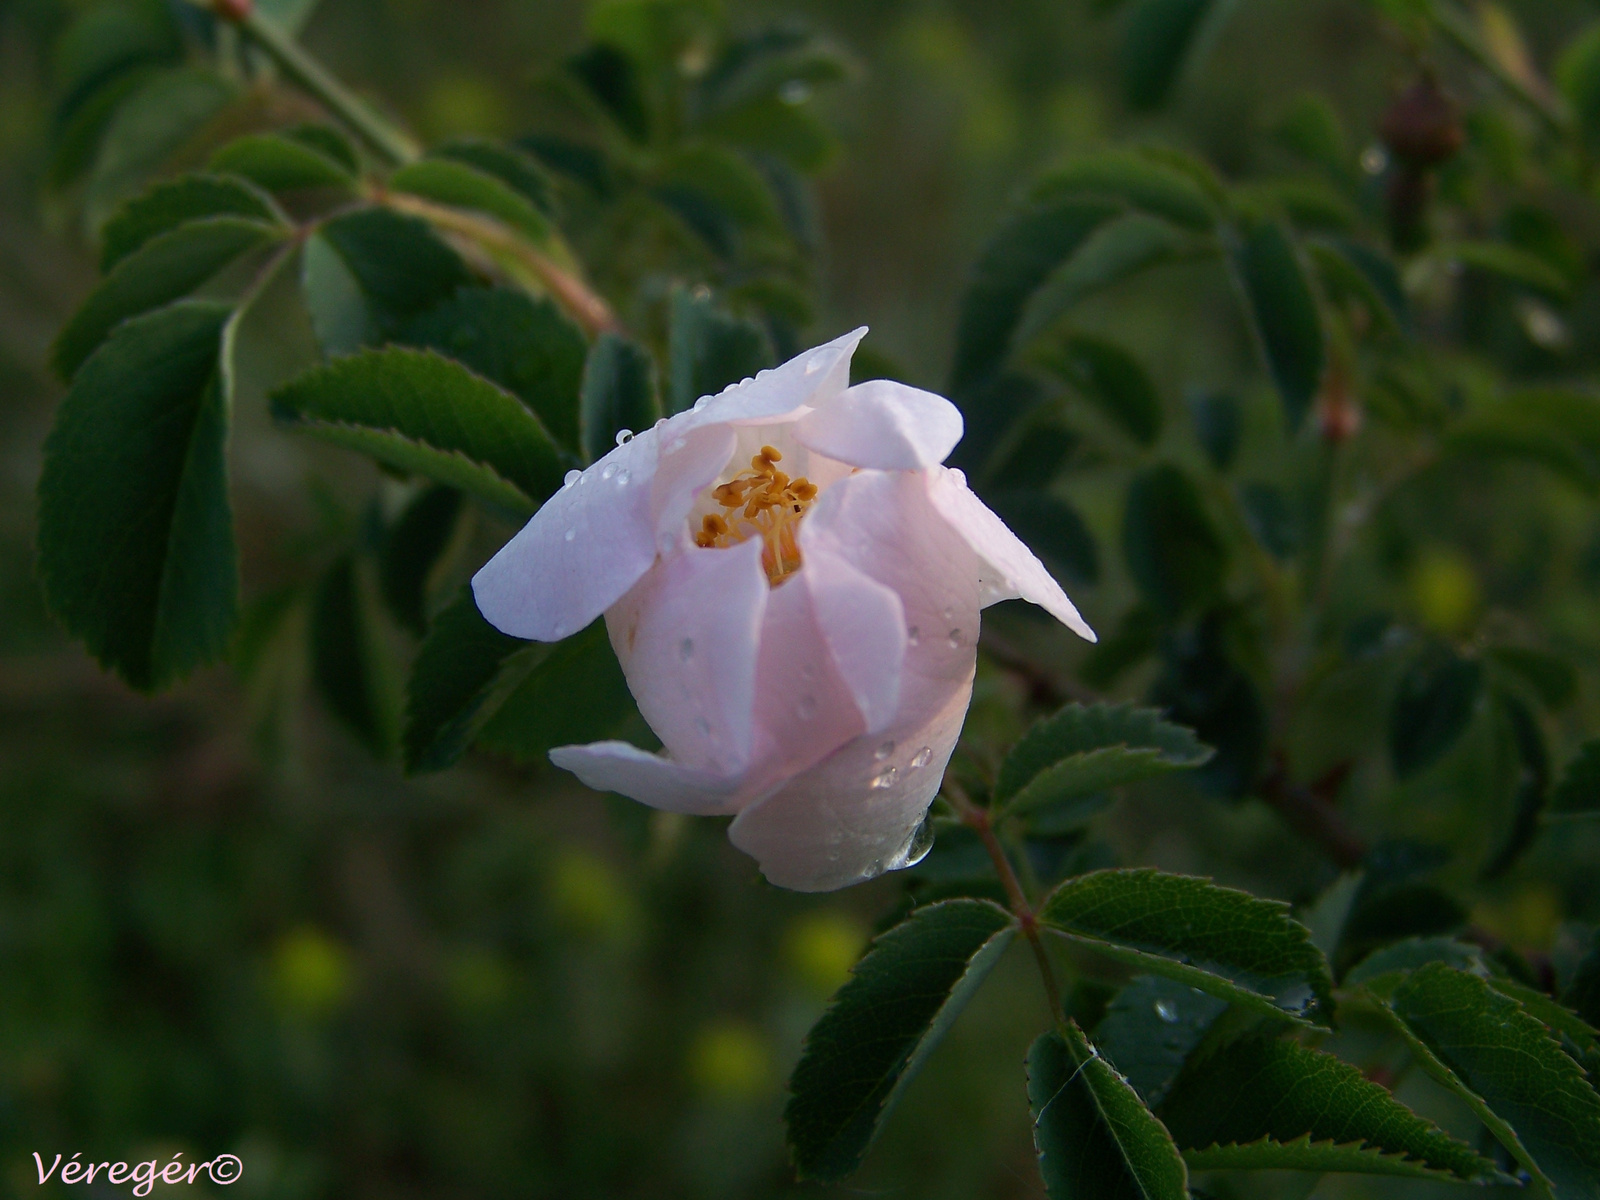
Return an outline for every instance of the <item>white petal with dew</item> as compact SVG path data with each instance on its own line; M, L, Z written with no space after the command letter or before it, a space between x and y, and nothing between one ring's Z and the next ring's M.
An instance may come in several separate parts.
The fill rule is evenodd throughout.
M776 367L762 371L752 378L730 386L714 396L704 398L686 415L694 427L725 422L737 425L766 423L795 419L806 410L831 401L849 386L849 363L854 350L868 330L864 326L805 352Z
M936 466L927 475L928 493L934 508L986 565L980 580L985 606L1002 600L1020 597L1042 607L1088 642L1098 641L1095 634L1039 559L968 487L959 472Z
M895 591L867 576L840 556L819 548L804 552L804 565L799 582L809 591L817 623L831 660L846 684L869 732L881 731L894 721L899 707L902 668L906 650L906 624L903 603Z
M812 450L857 467L887 470L915 470L941 463L961 439L964 426L960 410L946 398L890 380L875 380L856 385L800 419L795 432L799 441Z
M552 763L575 774L584 784L598 792L615 792L655 808L692 815L727 815L738 810L739 777L727 777L687 767L661 755L653 754L621 741L608 741L583 745L562 746L549 751Z
M677 763L725 776L743 772L750 763L758 652L769 587L761 562L762 543L753 539L726 549L697 549L665 558L607 613L608 632L640 711Z

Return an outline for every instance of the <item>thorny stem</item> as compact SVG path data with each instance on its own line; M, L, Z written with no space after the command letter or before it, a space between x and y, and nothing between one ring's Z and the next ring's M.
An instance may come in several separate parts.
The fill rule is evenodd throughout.
M215 0L209 6L219 18L232 23L263 50L291 80L313 96L363 140L389 166L398 166L420 157L420 149L410 137L390 124L336 79L269 18L263 16L249 0Z
M1053 1025L1062 1026L1065 1021L1065 1011L1060 990L1039 930L1037 918L1016 873L996 835L988 811L974 804L955 780L947 777L944 786L945 795L961 821L977 834L991 858L1020 928L1032 949L1040 971Z
M374 196L377 201L394 210L421 217L437 226L468 238L492 252L504 255L538 281L591 335L619 329L619 323L605 300L592 290L574 273L559 265L500 222L491 218L468 213L407 194L385 192Z

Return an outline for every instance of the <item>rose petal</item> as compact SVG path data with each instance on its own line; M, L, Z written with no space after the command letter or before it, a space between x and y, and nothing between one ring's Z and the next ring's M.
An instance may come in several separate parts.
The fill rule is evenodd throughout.
M848 387L850 357L867 330L865 326L800 354L777 367L759 372L755 377L730 386L706 400L704 406L687 412L692 427L726 422L736 425L762 424L797 418L807 409L832 399Z
M588 744L564 746L550 750L550 760L556 765L575 774L584 784L598 792L615 792L655 808L692 815L727 815L738 810L741 779L690 768L660 755L650 753L618 740Z
M935 466L927 474L928 494L936 511L981 560L985 568L980 578L984 605L1019 597L1041 606L1084 639L1094 643L1098 638L1039 559L967 486L961 473Z
M608 632L641 713L678 764L724 776L741 773L750 765L758 654L769 587L761 562L762 542L751 540L726 549L695 549L667 557L607 613Z
M874 380L850 388L799 420L795 431L799 441L812 450L857 467L890 470L915 470L941 463L963 436L963 419L958 408L942 396L888 380Z
M792 778L780 790L745 807L728 828L733 845L756 858L765 877L776 886L813 893L838 889L907 865L917 831L942 781L944 771L958 738L970 698L972 675L960 683L942 688L944 703L918 724L854 740L813 768Z
M867 733L883 730L895 719L899 706L902 668L906 647L905 608L896 592L866 575L840 556L817 548L804 552L801 580L810 594L816 621L827 651L865 723Z

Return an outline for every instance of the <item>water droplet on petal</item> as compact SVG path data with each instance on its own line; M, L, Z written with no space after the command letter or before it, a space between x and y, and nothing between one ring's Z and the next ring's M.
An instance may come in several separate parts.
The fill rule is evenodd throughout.
M552 626L552 634L558 640L566 635L566 627L562 624L558 623Z
M710 403L711 396L702 396L695 401L693 408L694 411L703 411L706 406Z
M625 487L629 484L631 477L630 472L624 468L617 473L616 480L617 487Z
M680 436L673 439L668 448L669 453L675 453L681 451L686 445L686 439Z
M654 429L658 429L666 423L667 418L663 417L657 420L652 427Z
M947 606L943 611L944 620L947 622L953 621L955 617L955 611L953 606Z
M1169 1024L1176 1023L1179 1017L1176 1007L1168 1000L1163 999L1155 1001L1154 1010L1157 1016L1164 1022Z
M966 486L966 477L963 471L959 469L951 469L950 475L957 484L964 487Z
M680 659L686 663L692 660L694 656L695 648L693 640L689 638L683 638L680 644L679 651Z
M563 488L571 488L577 483L581 476L581 472L575 469L569 471L564 475Z
M890 865L890 869L903 869L915 866L926 857L934 845L935 833L932 820L925 817L914 832L905 847Z
M821 362L817 357L813 356L807 363L804 370L804 374L808 376L815 374L821 367Z
M576 531L574 527L570 527L565 530L563 537L565 541L572 542L576 536Z
M894 753L895 747L895 742L891 740L883 743L875 750L874 755L875 761L881 762L888 758Z
M711 727L709 721L703 716L696 718L696 726L702 735L707 736L711 735Z
M796 713L801 720L809 720L815 717L817 710L817 701L815 696L807 694L800 699L796 707Z
M948 638L948 644L953 650L958 648L964 643L964 635L962 630L958 628L954 628L949 631Z
M923 746L911 760L908 765L908 769L913 770L918 770L928 765L932 757L932 752L931 747Z
M664 554L672 551L676 544L676 540L673 534L669 532L664 532L659 535L657 543L659 551Z
M870 779L870 787L875 790L882 790L890 788L894 783L898 773L896 767L890 766L885 768Z
M615 438L616 445L621 446L632 440L635 434L630 430L625 428L618 431Z
M917 646L920 641L920 627L913 625L908 628L907 633L907 641L910 646Z
M607 481L611 480L617 471L617 466L613 463L607 463L601 472L601 476L602 480Z

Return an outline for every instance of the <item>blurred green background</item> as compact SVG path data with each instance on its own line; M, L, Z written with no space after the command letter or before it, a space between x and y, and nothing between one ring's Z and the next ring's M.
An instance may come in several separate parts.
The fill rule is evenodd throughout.
M587 792L551 768L518 768L485 756L421 781L374 763L320 710L302 710L266 752L245 686L219 668L154 701L132 695L54 628L32 583L32 508L42 440L60 390L45 367L49 340L94 281L93 256L67 206L47 198L48 48L76 7L61 0L0 0L0 1186L34 1195L32 1151L128 1160L239 1153L242 1197L787 1197L821 1193L793 1183L782 1146L783 1083L805 1032L903 886L891 878L835 896L796 896L768 887L712 820L681 821ZM860 323L909 380L936 389L946 377L958 297L976 252L1022 184L1069 153L1148 136L1190 149L1234 179L1275 173L1285 154L1272 132L1303 89L1324 93L1364 143L1408 68L1365 6L1334 0L1244 0L1162 114L1130 113L1115 82L1119 26L1086 0L793 0L725 6L733 30L796 17L834 41L854 63L849 80L813 98L842 147L818 183L817 339ZM1377 595L1449 635L1513 608L1585 670L1600 666L1600 520L1568 491L1513 475L1492 506L1478 506L1480 478L1464 470L1432 477L1402 497L1353 584L1362 604ZM323 0L303 38L316 55L427 138L562 131L566 119L540 80L584 39L581 0ZM1039 1196L1019 1062L1041 1023L1037 983L1020 955L1008 961L919 1079L851 1191L923 1198ZM1208 874L1264 894L1305 901L1334 876L1264 805L1134 796L1095 828L1106 857ZM1171 397L1196 380L1230 384L1254 360L1213 271L1120 289L1081 323L1118 331ZM1476 923L1532 953L1557 947L1563 916L1596 920L1592 833L1557 864L1546 844L1472 912ZM308 456L280 438L237 465L237 503L246 546L306 522ZM1068 485L1094 531L1112 545L1126 470L1088 460ZM1580 0L1509 3L1539 60L1600 8ZM972 724L999 737L1021 728L1027 691L1013 676L985 665ZM1465 823L1449 803L1377 809L1377 783L1361 792L1384 833L1442 836ZM1112 570L1098 587L1075 591L1091 621L1107 629L1126 606L1128 584ZM1327 724L1372 722L1358 678L1324 702ZM1594 729L1599 696L1585 695L1570 723ZM1384 1186L1357 1180L1316 1194L1377 1195ZM1576 237L1593 242L1594 207L1570 217ZM1465 778L1483 769L1468 752L1451 768Z

